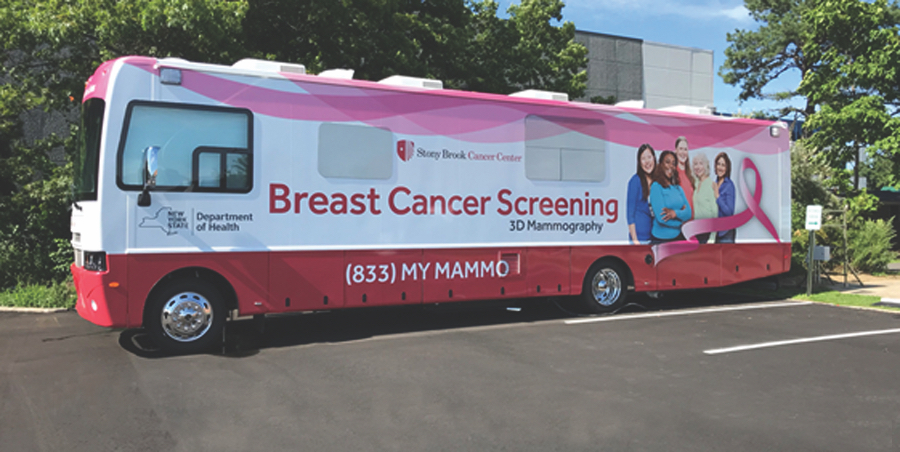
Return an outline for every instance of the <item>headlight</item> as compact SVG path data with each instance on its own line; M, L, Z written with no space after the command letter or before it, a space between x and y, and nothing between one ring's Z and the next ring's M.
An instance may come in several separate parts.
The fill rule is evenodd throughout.
M91 271L107 271L106 256L105 252L92 252L84 251L84 269Z

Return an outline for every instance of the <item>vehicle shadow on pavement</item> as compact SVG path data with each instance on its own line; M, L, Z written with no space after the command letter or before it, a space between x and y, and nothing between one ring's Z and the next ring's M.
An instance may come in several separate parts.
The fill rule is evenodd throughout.
M282 314L267 316L263 322L249 319L227 322L222 345L208 353L233 359L252 356L264 349L359 341L367 339L410 334L433 333L480 327L524 325L539 322L577 318L577 301L573 298L556 298L447 303L439 305L361 308L300 314ZM761 296L727 293L711 290L685 290L665 293L662 297L654 298L644 294L630 293L625 306L611 315L672 310L765 301L765 290L761 290ZM142 328L121 331L119 342L122 348L142 358L154 359L178 356L159 349Z

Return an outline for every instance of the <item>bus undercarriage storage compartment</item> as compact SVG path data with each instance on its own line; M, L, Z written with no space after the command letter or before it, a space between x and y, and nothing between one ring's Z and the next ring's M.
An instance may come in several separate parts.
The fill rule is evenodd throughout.
M78 153L72 226L79 313L90 322L113 327L145 327L159 345L175 351L200 351L217 343L228 315L252 316L360 307L539 297L576 296L587 313L613 313L627 301L629 293L718 286L786 272L790 262L790 166L788 134L770 133L784 125L765 121L570 102L564 94L530 90L510 96L445 90L441 81L399 76L376 82L352 79L349 71L307 74L301 65L249 60L226 66L144 57L126 57L103 63L87 83L83 104L83 135Z

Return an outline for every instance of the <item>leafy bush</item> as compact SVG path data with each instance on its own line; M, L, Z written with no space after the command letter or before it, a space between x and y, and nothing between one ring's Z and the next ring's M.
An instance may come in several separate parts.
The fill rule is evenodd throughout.
M896 258L896 253L891 250L891 241L897 235L892 225L893 218L887 221L880 220L865 220L859 228L851 229L849 233L849 248L850 261L854 268L866 272L882 272L886 270L888 265Z
M878 199L864 190L854 191L851 182L852 171L829 168L818 154L801 141L794 143L791 149L792 225L792 272L798 273L807 269L806 261L809 249L809 231L805 230L806 205L820 205L824 208L822 229L816 231L816 245L831 247L831 260L822 264L827 271L844 263L845 256L854 269L866 272L884 271L887 264L895 258L895 254L891 249L891 240L896 235L889 221L866 219L877 209ZM848 243L846 253L844 247L844 234L841 226L841 214L832 212L836 210L845 211L848 234ZM833 193L843 193L846 197L840 198Z
M70 278L68 281L46 285L35 284L27 285L21 285L15 289L9 290L4 292L0 292L0 306L24 307L47 308L63 308L70 309L74 307L76 302L76 292Z
M72 163L60 166L49 158L51 150L71 147L72 141L59 138L55 136L29 142L21 137L12 136L8 142L0 142L0 220L0 290L12 289L20 284L48 284L64 281L67 273L56 270L58 263L54 256L59 257L61 250L71 250L62 247L57 240L67 241L70 236L69 227L69 215Z

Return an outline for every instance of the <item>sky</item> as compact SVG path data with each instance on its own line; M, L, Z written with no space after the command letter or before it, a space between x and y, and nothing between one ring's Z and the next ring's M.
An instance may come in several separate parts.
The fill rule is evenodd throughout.
M714 100L717 111L731 113L744 113L775 108L781 105L771 101L747 101L741 104L738 99L739 89L724 83L718 75L719 69L725 60L724 50L728 47L727 34L736 30L756 30L760 24L752 19L744 6L743 0L564 0L563 20L573 22L578 30L635 38L653 42L712 50L714 54ZM796 88L800 80L799 72L784 74L768 91L772 92ZM519 0L499 0L500 12L505 11L511 3L519 3Z

